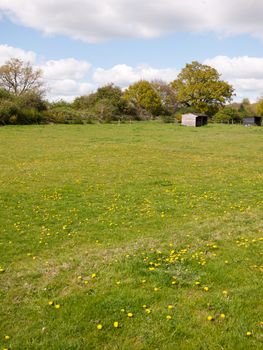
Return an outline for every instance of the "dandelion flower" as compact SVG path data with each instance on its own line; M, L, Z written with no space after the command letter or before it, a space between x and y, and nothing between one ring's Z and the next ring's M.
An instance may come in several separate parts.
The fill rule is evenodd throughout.
M209 289L206 285L203 289L205 289L203 290L207 292Z
M56 304L55 307L57 309L58 309L62 306L60 304Z
M173 309L174 307L174 305L170 304L166 307L168 307L168 309Z
M213 321L214 319L210 314L207 318L208 321Z
M150 312L151 314L151 309L147 308L146 307L145 312L149 314Z
M133 313L130 312L126 315L130 318L134 317L133 316Z
M114 328L119 328L119 322L115 321L113 324Z
M102 324L98 324L97 327L98 330L101 330L103 328Z
M221 313L220 316L220 318L224 319L225 318L225 314Z
M171 315L167 315L166 318L167 320L171 320L172 318L172 316Z
M247 337L252 336L252 332L251 331L247 331L249 332L246 332L246 336L249 336Z
M94 273L90 276L93 278L95 278L97 276L96 273Z
M53 301L49 301L48 304L49 305L51 306L55 303Z
M10 340L11 337L9 335L5 335L4 338L6 340Z

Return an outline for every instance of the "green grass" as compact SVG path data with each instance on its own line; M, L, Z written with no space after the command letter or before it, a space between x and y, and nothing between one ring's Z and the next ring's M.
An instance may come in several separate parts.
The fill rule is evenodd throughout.
M0 273L0 347L14 350L41 349L108 349L113 350L172 349L263 349L263 280L262 276L263 268L263 128L252 127L211 125L196 129L148 122L128 125L48 126L17 126L0 128L0 266L4 271ZM119 321L120 328L113 328L114 321ZM49 301L61 305L57 310ZM128 319L127 312L133 312L133 317ZM98 331L97 324L102 324L103 328ZM151 310L148 314L143 305ZM3 338L9 334L9 341ZM169 303L175 307L168 309Z

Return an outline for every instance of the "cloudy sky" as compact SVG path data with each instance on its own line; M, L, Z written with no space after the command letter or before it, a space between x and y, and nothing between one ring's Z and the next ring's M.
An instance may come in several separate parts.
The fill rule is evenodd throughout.
M141 79L172 81L184 66L194 60L213 66L222 74L222 78L233 84L236 90L236 101L246 97L253 101L263 95L263 27L262 22L263 0L96 0L0 0L0 65L13 56L25 60L29 60L33 65L42 69L45 81L48 88L48 98L53 100L60 99L72 100L75 96L89 93L99 86L112 82L124 88L130 84Z

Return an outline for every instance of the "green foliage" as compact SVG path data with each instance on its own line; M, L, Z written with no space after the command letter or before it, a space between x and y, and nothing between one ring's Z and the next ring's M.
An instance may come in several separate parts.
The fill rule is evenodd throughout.
M39 93L32 91L26 92L18 96L5 90L0 89L0 124L4 125L9 124L29 124L40 123L44 121L42 112L47 109L47 104Z
M60 107L51 108L48 110L44 112L44 117L46 122L50 123L65 124L89 124L93 122L93 120L92 115L89 114L84 111L80 111L76 110L71 107L60 106Z
M198 111L206 114L210 116L214 114L219 110L220 106L224 106L226 102L230 101L233 95L234 90L232 86L226 82L221 80L218 72L213 68L207 65L203 65L195 61L186 65L179 74L177 79L170 84L176 91L176 97L179 104L188 107L195 107Z
M167 115L161 115L161 118L164 123L175 123L177 120L174 113L172 116L171 114Z
M242 114L235 109L234 109L230 107L226 107L221 109L213 116L213 121L217 122L218 123L240 123L242 119Z
M19 110L18 105L11 99L1 99L0 97L0 124L4 125L8 124L12 123L11 124L15 123L16 119L17 114L18 116Z
M256 107L256 114L259 116L263 116L263 98L262 98L257 102Z
M242 118L251 116L255 116L256 114L256 106L253 104L251 104L248 98L244 98L241 103L238 110L239 111Z
M100 122L109 122L113 121L126 119L127 117L131 118L132 110L129 106L127 101L123 98L123 94L120 88L113 85L114 84L110 84L105 86L101 87L95 92L87 96L82 96L75 99L72 105L73 109L84 111L92 116L96 120Z
M157 80L158 81L153 81L151 84L154 89L160 97L163 111L162 110L163 114L169 115L173 115L178 109L178 103L176 97L176 93L175 89L170 85L172 84L168 84L163 81Z
M152 118L154 116L160 115L163 111L161 99L159 95L148 81L140 81L128 87L124 94L124 97L135 110L138 117L143 120L144 119Z

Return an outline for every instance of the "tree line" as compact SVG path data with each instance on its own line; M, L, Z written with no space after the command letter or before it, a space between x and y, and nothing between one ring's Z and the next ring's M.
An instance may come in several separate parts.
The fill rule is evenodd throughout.
M263 115L263 99L253 106L247 98L241 103L231 103L234 93L234 89L228 82L221 80L220 76L216 69L195 61L183 68L176 79L169 84L159 80L151 81L141 80L131 85L123 91L120 87L110 84L100 87L93 93L75 98L73 102L60 101L51 103L45 99L45 89L43 83L41 70L33 68L31 64L18 59L12 58L0 67L0 125L17 124L50 123L83 124L97 122L103 123L114 122L124 122L130 120L145 120L160 119L166 122L180 122L182 113L193 112L208 114L212 121L225 123L241 121L243 117L256 114Z

